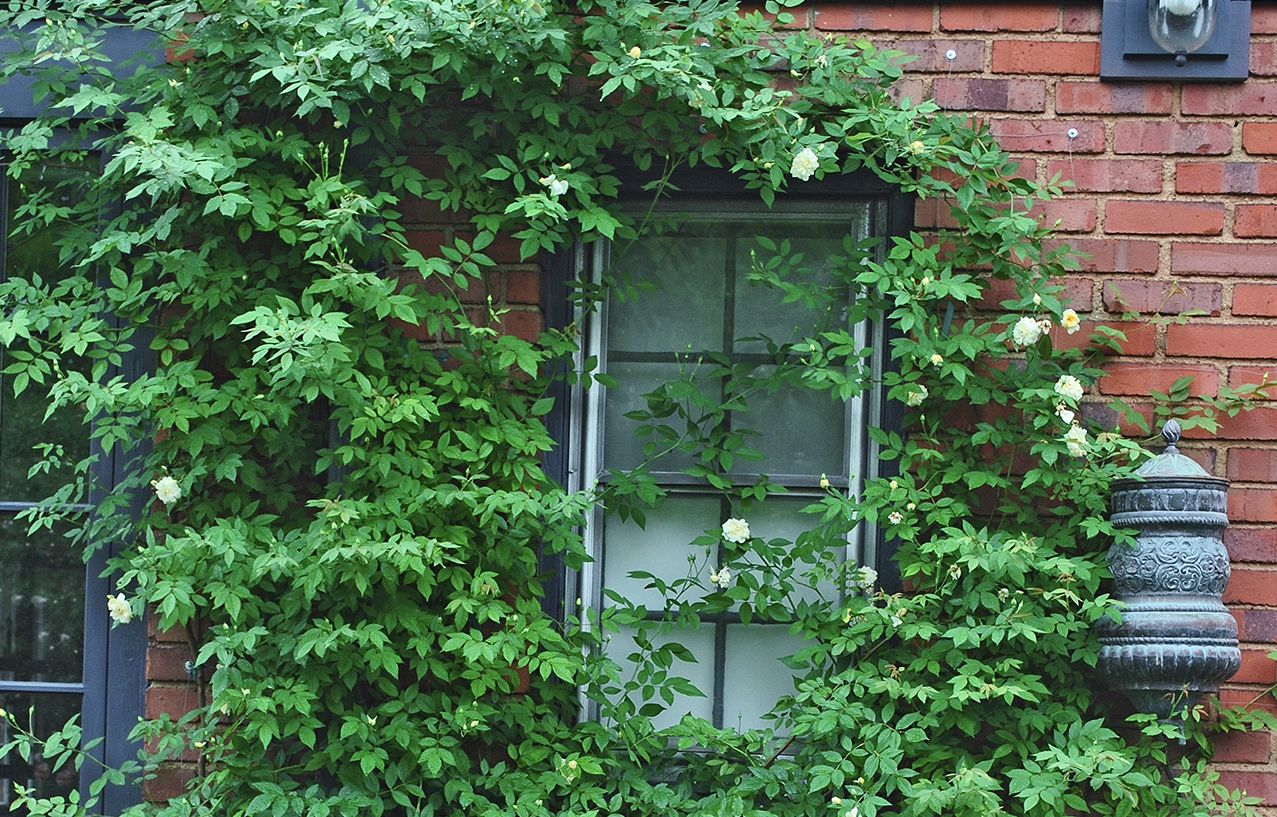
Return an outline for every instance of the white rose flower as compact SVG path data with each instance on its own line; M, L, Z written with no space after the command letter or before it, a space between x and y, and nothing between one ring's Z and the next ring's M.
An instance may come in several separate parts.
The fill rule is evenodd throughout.
M944 362L943 356L938 353L933 353L930 358L931 364L935 366L941 366Z
M734 518L730 518L722 524L722 534L724 539L732 543L742 544L749 540L751 534L748 522L742 519Z
M1064 440L1066 444L1069 455L1075 457L1080 457L1085 456L1086 452L1087 434L1086 430L1080 426L1074 424L1064 436Z
M1068 334L1075 334L1080 328L1081 319L1076 311L1072 309L1065 309L1062 314L1060 324L1066 330Z
M711 583L717 586L721 589L726 589L730 586L733 579L732 571L728 567L724 567L717 571L710 572L710 579Z
M1076 416L1075 412L1064 403L1060 403L1056 409L1056 413L1063 422L1067 424L1072 424Z
M1013 326L1011 334L1013 342L1020 347L1025 347L1037 342L1042 335L1042 330L1039 324L1034 318L1025 316L1020 318Z
M805 147L793 157L790 172L792 176L801 181L808 181L819 167L819 160L815 152L809 147Z
M158 480L152 481L152 486L158 499L166 505L171 505L182 497L182 491L180 486L176 480L171 476L166 475Z
M909 391L906 397L906 405L913 407L921 405L927 397L929 393L927 389L924 385L919 384Z
M1035 306L1040 306L1042 302L1042 299L1040 294L1035 293L1032 297L1032 301Z
M872 589L877 584L878 578L878 573L874 568L867 566L861 566L857 572L855 583L862 589L867 591Z
M899 511L894 511L889 513L887 518L890 523L894 525L900 525L904 520L903 516Z
M133 613L131 607L122 592L115 596L107 595L107 606L109 615L112 620L119 624L127 624L131 622L133 617Z
M1075 376L1067 375L1061 375L1054 386L1054 391L1061 396L1067 399L1075 402L1080 400L1084 393L1084 389L1081 383Z
M549 193L556 198L567 193L569 189L569 185L567 181L558 179L556 175L551 174L539 179L539 183L548 188Z

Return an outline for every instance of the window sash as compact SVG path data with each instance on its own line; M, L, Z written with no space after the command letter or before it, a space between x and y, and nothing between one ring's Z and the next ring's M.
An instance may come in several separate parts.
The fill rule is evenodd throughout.
M578 385L573 391L569 427L580 431L574 436L567 485L570 491L589 489L606 482L603 449L607 389L598 383L587 390ZM828 478L832 487L857 496L865 480L876 475L876 448L868 439L867 428L881 422L882 404L880 390L871 388L847 401L844 413L844 475ZM778 213L758 206L678 208L679 213L692 212L709 219L742 220L758 215L778 224L827 213L841 206L864 204L869 206L868 235L883 235L886 231L887 203L881 198L840 197L836 202L812 202ZM603 538L605 512L597 507L586 518L583 534L590 558L576 576L569 576L568 587L578 587L578 605L585 628L602 612L606 553ZM727 665L728 627L741 626L737 615L727 612L702 618L713 628L713 689L705 690L711 705L711 723L724 726L724 690ZM593 316L578 308L575 319L586 327L584 342L578 353L577 370L581 372L586 356L595 357L602 372L608 367L608 299L603 299ZM599 284L611 260L611 246L600 242L589 248L576 247L574 263L577 278ZM704 486L703 480L675 471L648 470L650 475L673 496L720 495ZM870 563L878 531L864 521L848 535L842 558L853 563ZM790 489L789 498L813 498L820 495L820 474L767 474L774 483ZM882 349L883 327L860 322L852 330L858 346ZM598 720L598 706L582 695L582 720ZM734 474L726 478L737 486L752 484L758 477L752 474ZM879 354L872 359L874 382L881 381L883 362ZM624 355L644 359L676 358L673 352ZM774 358L736 353L731 356L760 362ZM655 611L648 617L659 621L666 611ZM751 624L747 626L781 627L785 625ZM825 216L831 227L839 222Z

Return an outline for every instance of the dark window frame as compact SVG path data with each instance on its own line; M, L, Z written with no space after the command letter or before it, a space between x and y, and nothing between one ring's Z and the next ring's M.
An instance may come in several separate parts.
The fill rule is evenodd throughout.
M85 564L83 658L81 682L0 681L0 693L81 695L80 720L85 744L97 741L88 754L101 765L115 769L136 758L141 745L128 737L145 712L147 622L144 614L127 625L112 627L106 605L106 596L115 594L112 581L103 575L109 560L124 551L124 543L114 541L96 551ZM121 484L144 451L128 454L117 449L105 452L95 439L89 449L96 458L92 468L93 483L86 509L91 512L115 486ZM105 788L93 814L115 814L141 801L140 783ZM8 197L10 181L5 156L0 152L0 280L5 275L10 231ZM145 338L122 358L122 365L108 370L108 377L121 375L130 380L154 367ZM83 802L94 776L90 761L80 770L79 787ZM142 515L145 496L133 496L128 511L135 517ZM0 503L0 513L14 513L31 503ZM99 171L107 159L99 153Z
M779 196L834 203L856 200L877 201L885 210L884 240L907 235L913 227L914 197L863 169L855 172L803 183L794 182L787 194ZM544 260L540 300L547 329L564 329L574 320L570 299L570 283L582 265L583 244L578 241ZM556 408L545 418L546 426L558 445L544 457L544 470L562 486L572 486L578 464L573 462L574 440L585 431L573 427L570 386L561 379L552 388ZM671 200L711 200L725 204L758 202L759 192L746 189L739 179L726 171L702 167L680 171L671 178ZM581 589L574 584L576 577L566 570L561 557L545 555L541 561L544 584L543 608L559 620L576 611L571 608ZM865 563L877 570L880 584L888 593L901 590L900 571L894 557L899 543L876 528L868 548L871 555ZM878 393L879 426L888 432L903 432L905 405L888 397L884 386ZM880 364L885 372L893 364L888 349L898 333L889 323L881 328ZM640 191L654 177L637 171L619 172L623 190ZM877 476L890 477L896 474L896 462L878 459L878 446L867 439L868 458L878 461ZM645 200L648 194L638 193L631 197L635 201Z

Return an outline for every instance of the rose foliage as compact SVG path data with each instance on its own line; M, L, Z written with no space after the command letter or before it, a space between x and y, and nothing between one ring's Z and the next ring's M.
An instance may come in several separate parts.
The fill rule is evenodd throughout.
M1145 455L1137 445L1083 417L1080 400L1119 334L1096 328L1091 344L1063 351L1045 321L1076 328L1054 283L1074 262L1026 210L1054 192L1022 178L982 125L891 94L899 59L868 44L784 29L785 9L743 12L730 1L148 0L26 0L0 15L0 30L22 32L3 72L28 79L46 114L4 135L14 181L51 162L96 169L63 177L71 195L33 192L14 226L19 235L56 233L62 267L0 283L0 333L16 388L47 390L54 405L86 416L98 447L135 463L77 528L87 549L126 542L112 566L114 626L177 628L191 640L203 704L187 716L141 724L143 776L174 759L196 773L183 796L135 812L160 815L865 815L1201 815L1248 810L1205 765L1200 729L1190 722L1190 752L1177 750L1178 727L1124 717L1095 691L1096 622L1120 614L1103 590L1107 486ZM846 246L827 266L853 304L838 322L778 350L767 370L699 361L753 386L710 399L682 380L655 390L637 414L655 453L673 447L693 455L689 473L723 493L742 522L774 487L764 478L743 487L724 476L751 441L716 429L769 377L846 399L880 388L905 409L905 430L871 429L887 468L855 497L827 487L810 506L810 530L791 543L710 529L690 547L729 546L725 572L696 572L662 588L674 611L656 621L619 599L604 614L544 612L545 562L586 563L579 526L594 506L639 519L663 497L647 466L569 494L542 471L557 376L596 381L592 370L563 375L580 336L578 323L529 341L504 332L500 308L462 302L506 261L532 261L604 240L621 250L648 225L635 202L668 198L680 171L706 167L730 174L767 204L839 174L865 172L949 211L954 227ZM733 605L755 620L787 624L807 645L788 661L797 679L766 730L717 729L692 717L658 730L651 719L692 687L678 633ZM834 554L857 525L877 525L893 540L907 593L888 593ZM802 260L782 241L760 244L754 278L798 301L822 303ZM60 463L68 486L28 519L45 526L96 490L87 461ZM639 627L640 667L622 672L601 647L621 625ZM156 50L109 61L101 47L122 26L154 33ZM409 243L406 225L455 219L441 246ZM878 377L854 326L887 326ZM43 814L75 814L92 805L72 798L28 802ZM994 281L1011 294L996 312L976 308ZM57 763L83 763L72 742L43 751ZM583 284L578 302L585 313L604 296ZM792 591L834 583L822 602Z

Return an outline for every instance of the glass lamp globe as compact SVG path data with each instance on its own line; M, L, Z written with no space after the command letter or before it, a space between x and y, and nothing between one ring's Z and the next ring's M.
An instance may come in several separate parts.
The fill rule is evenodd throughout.
M1175 55L1177 64L1184 65L1188 55L1198 50L1210 40L1215 28L1218 0L1148 0L1148 18L1150 33L1155 43L1164 50Z

